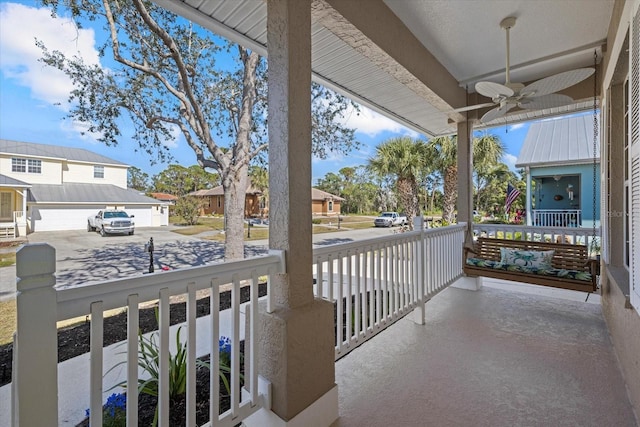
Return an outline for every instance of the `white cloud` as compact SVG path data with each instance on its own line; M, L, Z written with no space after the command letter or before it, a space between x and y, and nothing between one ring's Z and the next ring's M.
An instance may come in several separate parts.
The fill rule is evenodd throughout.
M168 148L170 149L177 148L179 144L179 140L181 139L182 135L182 133L179 127L179 126L172 124L169 125L170 129L171 137L172 138L164 140L163 145Z
M61 72L38 61L43 54L36 44L36 39L42 41L49 50L57 50L69 57L81 56L87 64L99 64L99 57L95 45L95 35L93 29L78 29L71 19L62 17L52 18L50 10L46 8L36 8L14 3L2 3L0 7L0 69L6 78L14 80L20 85L30 88L33 97L52 104L60 103L64 106L73 87L72 82Z
M418 133L409 129L394 121L368 108L361 106L359 115L356 111L351 110L341 122L345 125L356 130L356 131L367 135L373 137L383 132L391 132L401 134L415 138L419 137Z
M514 154L505 153L502 158L502 161L508 166L510 170L514 171L518 171L515 165L517 160L517 156L513 155Z
M525 125L525 123L518 123L510 126L509 127L508 131L515 131L519 129L524 127Z

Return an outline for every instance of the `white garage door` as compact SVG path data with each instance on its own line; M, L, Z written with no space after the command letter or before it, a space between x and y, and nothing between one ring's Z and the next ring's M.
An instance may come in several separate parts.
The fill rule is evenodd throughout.
M29 222L30 232L41 231L56 231L82 229L86 229L88 216L96 214L100 209L104 209L104 205L92 207L83 206L79 207L67 206L69 207L51 206L38 206L29 206Z
M145 207L125 208L126 212L130 215L135 215L134 220L136 228L139 227L149 227L153 225L152 220L152 207Z

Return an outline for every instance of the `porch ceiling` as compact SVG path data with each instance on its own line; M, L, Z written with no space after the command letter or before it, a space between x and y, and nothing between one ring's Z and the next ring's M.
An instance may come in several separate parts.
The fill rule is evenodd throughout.
M392 1L388 0L313 0L312 65L315 80L425 135L434 136L456 133L456 122L466 118L451 109L491 101L474 93L474 84L481 79L504 83L506 43L504 30L498 24L507 16L517 17L517 23L510 35L511 51L511 80L525 83L574 68L593 66L594 50L601 57L615 0L584 1L580 0L483 0L473 2L466 0ZM209 0L155 0L161 5L221 35L266 55L266 1ZM569 106L538 111L516 110L505 118L486 124L491 126L592 108L593 80L588 80L563 92L577 100ZM464 113L470 118L483 114L486 109Z

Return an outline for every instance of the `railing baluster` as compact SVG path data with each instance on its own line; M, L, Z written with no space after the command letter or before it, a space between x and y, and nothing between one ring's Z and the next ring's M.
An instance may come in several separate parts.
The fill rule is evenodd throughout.
M169 299L170 293L168 288L162 288L159 293L159 371L158 375L159 379L158 390L158 425L161 427L169 427L169 341L169 318L170 310Z
M196 288L194 282L187 284L187 296L186 309L187 331L186 343L187 355L187 379L186 402L186 426L192 426L196 425Z
M137 427L138 423L138 356L139 334L139 298L138 294L133 294L128 296L127 313L127 405L126 410L127 426Z
M240 384L239 379L240 368L239 364L240 356L240 332L240 281L237 275L234 275L232 281L233 286L231 293L232 323L231 371L231 378L232 382L231 387L231 406L232 416L238 415L239 405Z
M250 316L249 345L248 347L249 357L244 359L249 361L249 388L251 395L252 406L258 404L258 345L259 345L257 332L259 312L259 278L257 273L255 270L252 272L250 302ZM244 349L247 349L246 344Z
M102 301L95 301L90 306L91 317L90 332L90 425L101 427L103 423L102 399L103 387L103 306Z
M212 424L216 425L219 418L219 401L220 397L219 374L219 346L220 330L219 326L220 310L219 280L214 278L211 282L210 293L210 319L211 337L210 370L210 399L209 401L210 413L209 417Z

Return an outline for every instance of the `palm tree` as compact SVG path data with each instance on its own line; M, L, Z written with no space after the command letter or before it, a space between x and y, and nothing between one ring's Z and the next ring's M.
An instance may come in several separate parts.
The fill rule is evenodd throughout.
M453 135L431 139L428 144L437 154L435 161L436 168L439 170L443 177L444 183L444 194L443 221L451 223L455 220L454 212L457 199L457 136ZM487 165L496 164L504 153L505 148L498 136L491 134L484 134L480 137L473 139L473 152L474 168L487 168Z
M436 169L439 170L443 178L443 194L444 198L443 205L443 221L451 224L454 220L454 211L457 198L457 136L446 136L432 139L428 142L429 147L436 153L435 162Z
M408 137L400 137L386 140L376 147L376 156L369 159L368 168L379 176L394 176L396 180L396 189L398 194L400 205L406 214L411 228L413 224L413 219L418 212L418 177L431 162L433 157L424 141L412 139Z
M266 168L258 166L250 166L248 174L252 185L255 189L259 190L261 194L259 198L261 206L263 206L260 211L261 216L264 216L267 211L268 213L269 191L269 181L268 172Z

